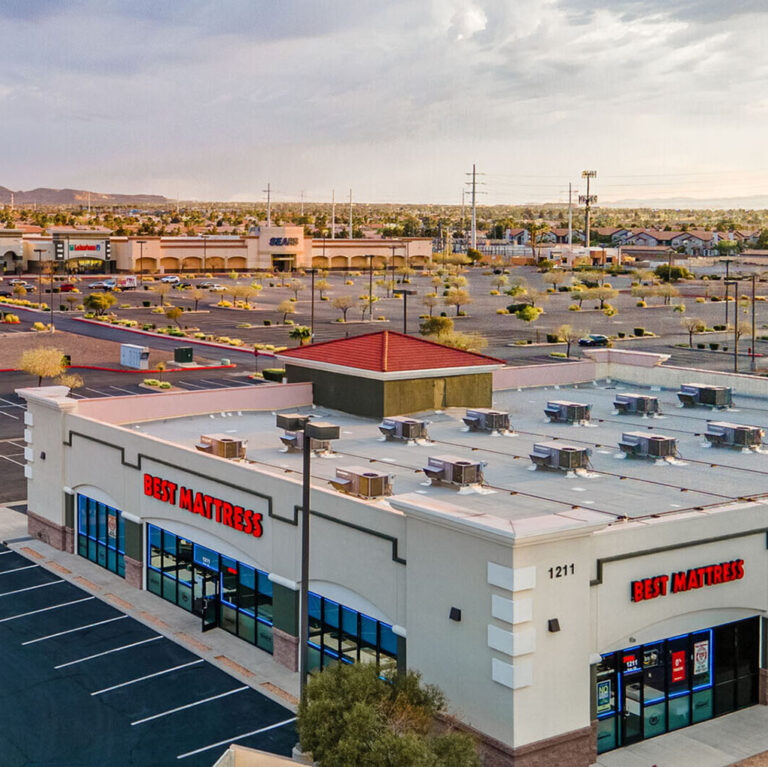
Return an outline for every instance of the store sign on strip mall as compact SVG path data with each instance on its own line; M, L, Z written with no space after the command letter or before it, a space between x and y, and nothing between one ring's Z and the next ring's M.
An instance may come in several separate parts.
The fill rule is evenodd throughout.
M660 575L633 581L630 585L631 600L635 602L646 601L667 595L669 593L673 594L735 581L744 578L744 559L734 560L675 572L668 575Z
M162 502L173 505L190 512L258 538L263 535L262 514L251 509L236 505L215 497L149 474L144 473L144 494Z

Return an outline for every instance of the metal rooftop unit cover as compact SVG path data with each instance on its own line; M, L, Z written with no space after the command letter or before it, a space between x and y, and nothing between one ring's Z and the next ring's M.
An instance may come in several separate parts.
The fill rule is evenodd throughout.
M351 466L336 469L336 478L329 480L331 485L338 491L364 498L374 498L392 495L390 475L382 472L373 471L366 467Z
M656 434L648 434L644 432L628 432L623 434L618 444L623 453L632 457L658 458L675 457L677 453L677 439L668 436Z
M546 406L544 412L550 422L573 423L588 421L590 418L591 405L566 401L548 401Z
M538 468L546 468L562 470L584 469L588 468L591 452L590 448L582 448L559 442L547 442L545 443L535 443L530 457L534 465Z
M698 383L691 383L689 384L682 384L680 389L677 393L678 398L684 407L707 406L722 409L727 408L732 406L732 387L714 386Z
M379 430L387 439L406 440L427 439L427 422L423 420L419 420L402 416L385 417L379 426Z
M632 414L654 414L660 412L659 402L657 397L648 395L629 393L617 394L614 401L614 406L618 413L623 415Z
M287 447L289 451L299 451L303 450L305 436L303 431L286 431L284 435L280 437L282 443ZM310 438L310 448L313 452L322 453L331 452L331 440L321 440Z
M743 448L751 448L760 446L765 432L760 427L726 422L710 421L707 425L707 431L704 436L710 444L717 446Z
M247 445L247 440L234 439L227 435L223 434L212 434L208 435L201 435L200 440L195 446L198 451L225 458L232 460L241 460L245 458Z
M510 431L510 423L509 414L505 412L486 408L477 408L473 409L467 409L463 421L471 431Z
M462 487L483 483L483 470L484 462L470 461L454 456L429 456L428 464L423 470L429 479L434 482L450 484Z

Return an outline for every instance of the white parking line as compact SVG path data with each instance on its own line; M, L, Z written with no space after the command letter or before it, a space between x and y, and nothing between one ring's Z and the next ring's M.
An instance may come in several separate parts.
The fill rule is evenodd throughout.
M275 724L230 738L193 751L178 755L176 759L183 759L187 757L196 755L203 752L252 736L278 728L296 721L297 717L294 717Z
M0 571L0 576L34 568L37 568L41 565L35 564L26 566L12 569L5 571Z
M108 387L124 393L131 395L134 395L138 393L128 390L112 385Z
M9 456L1 455L0 454L0 458L2 458L6 460L19 466L24 467L25 464L8 457Z
M202 382L210 384L218 388L228 388L226 384L223 384L219 382L208 380L210 379L198 379Z
M197 384L191 382L185 381L180 381L177 383L181 384L185 384L183 385L189 386L195 389L204 389L207 387L197 385Z
M127 615L119 615L119 616L70 629L47 635L23 642L22 646L28 645L76 632L89 628L107 624L115 621L124 619L128 617Z
M15 553L14 551L9 549L9 550L4 551L0 552L0 555Z
M69 397L80 398L85 398L85 396L81 394L78 394L70 390Z
M212 701L216 700L250 689L247 685L239 688L235 689L194 702L138 720L131 722L131 726L133 726L157 719L187 709Z
M19 417L6 412L5 411L4 409L0 409L0 414L4 415L15 420L19 420Z
M158 635L139 641L123 646L115 648L68 662L54 666L56 670L81 663L127 649L152 642L162 638L162 635Z
M4 398L0 397L0 402L4 402L8 405L19 408L24 408L24 404L15 403L11 401Z
M110 396L109 393L108 393L88 387L84 387L86 390L91 391L102 396Z
M90 696L95 696L142 681L163 675L204 662L202 658L197 660L148 675L121 683L107 688L92 692Z
M35 586L27 587L8 592L0 593L0 597L11 595L41 588L60 583L65 581L62 579L58 579L53 581Z
M28 612L0 619L0 623L2 623L24 617L68 606L95 599L96 598L92 596L64 603L62 603Z

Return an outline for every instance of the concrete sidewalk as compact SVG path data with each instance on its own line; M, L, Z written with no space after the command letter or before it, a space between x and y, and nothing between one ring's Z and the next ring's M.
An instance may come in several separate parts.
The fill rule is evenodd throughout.
M628 747L600 755L596 764L600 767L724 767L740 764L742 760L768 751L768 706L757 706L743 710L640 742ZM748 762L749 767L768 764L768 756L764 761L759 758Z
M64 579L109 603L126 614L172 640L261 693L289 708L295 712L298 701L298 675L277 664L271 655L219 628L201 633L201 619L147 591L140 591L128 585L124 579L77 555L59 551L29 536L27 530L27 516L0 504L0 541Z

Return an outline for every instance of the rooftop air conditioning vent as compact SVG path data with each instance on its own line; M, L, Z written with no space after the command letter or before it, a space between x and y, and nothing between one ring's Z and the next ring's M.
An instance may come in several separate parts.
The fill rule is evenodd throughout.
M536 468L553 469L565 471L570 471L578 469L588 469L591 449L578 447L559 442L546 442L544 443L535 443L530 458Z
M724 409L728 408L732 406L732 391L731 387L717 386L695 383L682 384L680 389L677 393L678 398L684 407L706 406L711 408Z
M387 440L400 440L404 441L427 440L427 422L423 420L419 420L402 416L393 416L384 418L379 426L381 433L385 436Z
M632 415L636 414L640 415L659 414L660 410L658 398L653 396L630 393L624 394L617 394L614 401L614 407L619 414L624 415Z
M510 432L510 423L509 414L505 412L491 409L481 408L467 409L463 420L470 431L505 432Z
M618 444L623 453L629 457L648 458L672 458L677 457L677 440L671 437L655 434L651 435L644 432L628 432L623 434Z
M370 470L366 467L351 466L336 469L336 478L330 480L330 484L338 491L364 498L370 499L392 495L391 476L385 473Z
M764 432L760 427L723 422L711 421L707 423L707 431L704 435L709 443L714 446L753 449L761 446Z
M276 414L276 426L285 430L285 434L280 438L287 452L299 452L303 450L304 440L304 427L309 419L309 416L297 413ZM320 454L326 454L331 453L331 444L330 440L321 440L312 438L310 442L310 449L314 452Z
M220 457L232 460L242 460L246 457L247 440L234 439L225 434L210 434L208 435L201 435L199 442L195 445L196 449L203 452Z
M550 422L567 423L575 424L588 422L590 419L591 405L566 401L548 401L544 411L546 416Z
M483 480L483 469L486 464L482 462L470 461L453 456L429 456L428 465L422 470L433 483L451 484L460 487L482 484Z

